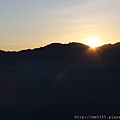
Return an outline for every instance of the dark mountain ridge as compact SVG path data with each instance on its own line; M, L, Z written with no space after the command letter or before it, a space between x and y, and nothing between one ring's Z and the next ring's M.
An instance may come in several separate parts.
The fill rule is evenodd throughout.
M74 115L92 115L90 114L99 115L120 115L120 105L120 43L104 45L95 49L91 49L90 47L80 43L72 43L66 44L54 43L44 47L38 48L31 50L24 50L17 52L10 52L0 51L0 99L0 114L1 120L4 119L16 120L21 119L29 119L35 120L39 119L46 120L50 119L55 120L72 120L74 119Z
M61 43L54 43L50 44L44 47L38 48L36 48L32 50L28 49L29 50L22 50L18 52L13 52L7 51L9 52L1 51L0 52L1 61L7 61L7 59L11 59L12 61L12 59L16 60L19 59L17 60L23 59L23 60L27 59L31 60L29 59L39 59L43 58L42 59L46 57L46 59L49 58L53 58L53 59L57 57L61 58L61 57L65 58L66 56L66 58L71 57L71 59L76 55L77 58L78 56L78 55L86 50L88 50L89 46L79 43L59 44ZM102 53L107 56L112 58L117 56L117 54L119 58L119 51L120 43L115 43L117 44L107 44L97 48L98 50L99 48L99 53L102 54ZM114 53L115 51L115 55Z

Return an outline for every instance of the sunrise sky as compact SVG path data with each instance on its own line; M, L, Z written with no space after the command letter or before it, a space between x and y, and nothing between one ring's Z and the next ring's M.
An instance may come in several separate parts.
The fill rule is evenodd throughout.
M35 48L43 46L53 42L67 43L72 42L78 42L86 44L88 38L97 38L103 44L119 42L120 38L120 0L0 0L0 50L18 50L16 51L23 49Z

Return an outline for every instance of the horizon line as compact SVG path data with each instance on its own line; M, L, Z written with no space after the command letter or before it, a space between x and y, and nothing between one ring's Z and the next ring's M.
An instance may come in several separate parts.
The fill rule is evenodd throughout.
M4 50L0 49L0 51L7 52L19 52L23 51L32 50L43 48L53 44L57 44L66 45L74 43L80 44L90 47L90 46L83 43L77 42L72 42L64 43L56 42L52 42L48 44L43 46L33 48L29 48L18 50ZM120 42L116 42L116 43L111 44L113 43L108 43L95 47L97 48L101 47L105 45L114 45L118 43L120 43Z

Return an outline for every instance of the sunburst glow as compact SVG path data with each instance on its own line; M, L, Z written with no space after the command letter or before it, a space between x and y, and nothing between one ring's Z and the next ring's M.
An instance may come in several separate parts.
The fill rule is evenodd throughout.
M102 45L100 41L96 38L87 38L87 45L91 47L91 48L95 48Z

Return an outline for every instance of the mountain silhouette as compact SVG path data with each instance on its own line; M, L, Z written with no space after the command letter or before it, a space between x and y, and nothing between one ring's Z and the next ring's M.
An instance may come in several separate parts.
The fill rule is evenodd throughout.
M6 119L13 120L25 119L34 120L49 120L47 119L56 120L73 120L75 115L120 115L120 43L111 44L107 44L99 47L95 49L91 49L89 46L79 43L74 42L69 44L53 43L48 45L44 47L38 48L31 50L30 49L17 52L10 52L0 51L0 98L0 115L1 119L8 120Z

